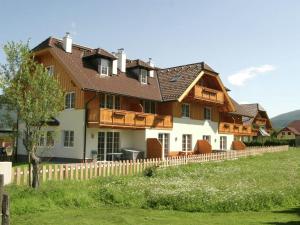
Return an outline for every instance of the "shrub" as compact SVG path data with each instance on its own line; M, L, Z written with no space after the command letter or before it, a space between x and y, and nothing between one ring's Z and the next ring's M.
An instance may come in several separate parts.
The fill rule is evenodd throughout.
M247 146L277 146L284 145L295 146L295 140L287 140L271 139L267 139L263 141L254 140L256 141L245 142L243 143Z
M157 166L152 166L145 168L144 173L143 171L144 176L148 177L152 177L156 176L157 170Z

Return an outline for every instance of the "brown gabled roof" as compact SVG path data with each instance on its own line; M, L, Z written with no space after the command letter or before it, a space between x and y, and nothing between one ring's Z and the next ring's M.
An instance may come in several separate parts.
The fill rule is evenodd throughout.
M266 111L261 105L257 103L252 103L254 104L240 104L240 105L243 109L243 110L248 112L248 113L251 117L255 117L259 111L261 111L266 112Z
M249 113L246 109L246 108L241 105L233 99L231 98L230 98L236 110L235 112L231 112L229 113L239 115L247 117L252 117L250 118L254 117L253 114Z
M157 71L160 87L163 101L177 100L184 92L197 77L200 73L202 70L207 69L207 71L210 67L203 62L199 63L197 63L162 69ZM210 72L214 72L213 70Z
M158 101L162 101L156 74L155 72L153 78L149 76L148 81L149 85L145 85L141 84L138 80L131 77L124 73L119 70L117 75L108 77L100 77L96 70L89 68L84 66L82 58L86 51L93 51L94 49L89 48L79 45L73 44L72 49L72 53L66 53L63 49L62 45L62 41L58 39L50 37L32 50L37 51L45 48L49 48L50 53L64 66L69 73L72 79L78 85L83 89L87 90L91 90L117 94Z
M127 68L130 69L128 68L140 67L150 70L151 70L155 69L147 63L139 59L135 59L137 60L127 60L126 63L126 68Z
M268 115L266 111L261 105L257 103L252 103L254 104L240 104L241 107L242 105L243 110L248 112L249 114L252 118L248 120L245 121L245 124L252 124L255 118L260 112L264 114L266 116L264 116L267 120L267 122L271 128L272 126L272 125L269 119Z
M292 131L295 135L300 135L300 120L297 120L293 121L287 125L287 128Z
M62 40L50 37L33 49L33 51L38 51L44 49L49 49L50 53L62 64L69 73L72 79L77 85L83 89L117 94L158 101L174 101L179 99L183 94L194 82L201 72L208 72L218 77L218 74L208 65L203 62L179 66L162 69L152 67L147 63L141 60L127 60L127 68L132 68L138 66L150 69L154 69L154 77L148 77L148 85L143 85L135 78L128 74L124 73L118 70L118 75L106 77L100 77L97 71L84 65L82 58L85 57L90 57L96 54L111 58L115 56L102 48L94 49L75 44L72 45L72 53L66 53L62 46ZM231 103L230 99L227 100Z

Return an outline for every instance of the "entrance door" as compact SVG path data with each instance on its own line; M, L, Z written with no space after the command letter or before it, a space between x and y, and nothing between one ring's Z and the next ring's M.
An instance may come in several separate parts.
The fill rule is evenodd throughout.
M169 135L168 133L159 133L158 138L162 146L162 152L164 157L168 157L169 153L170 140Z
M120 133L118 132L99 132L98 135L98 160L103 161L113 161L119 158L120 146Z

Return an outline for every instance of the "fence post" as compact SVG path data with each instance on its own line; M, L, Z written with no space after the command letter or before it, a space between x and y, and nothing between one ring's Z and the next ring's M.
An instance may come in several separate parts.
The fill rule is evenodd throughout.
M2 203L2 225L9 225L10 223L10 215L9 210L10 206L9 201L9 195L6 193L3 194Z
M42 167L42 181L45 182L46 180L46 175L47 175L46 171L46 167L44 164Z
M51 163L48 167L48 174L49 172L48 179L51 180L52 180L52 167Z

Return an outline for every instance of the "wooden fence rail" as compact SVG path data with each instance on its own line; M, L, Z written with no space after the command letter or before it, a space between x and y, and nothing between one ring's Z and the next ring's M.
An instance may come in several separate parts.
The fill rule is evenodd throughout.
M95 177L118 176L135 175L140 174L148 167L154 166L165 167L182 165L190 163L200 163L214 161L232 160L245 157L259 155L266 153L287 151L289 146L276 146L274 147L252 147L242 151L232 151L216 153L191 155L187 156L170 157L163 159L158 158L150 159L142 159L134 161L130 160L122 161L93 162L69 164L55 164L43 165L40 171L40 182L45 182L51 180L87 180ZM28 176L29 174L28 167L15 167L12 172L12 183L19 185L24 185L28 184Z

